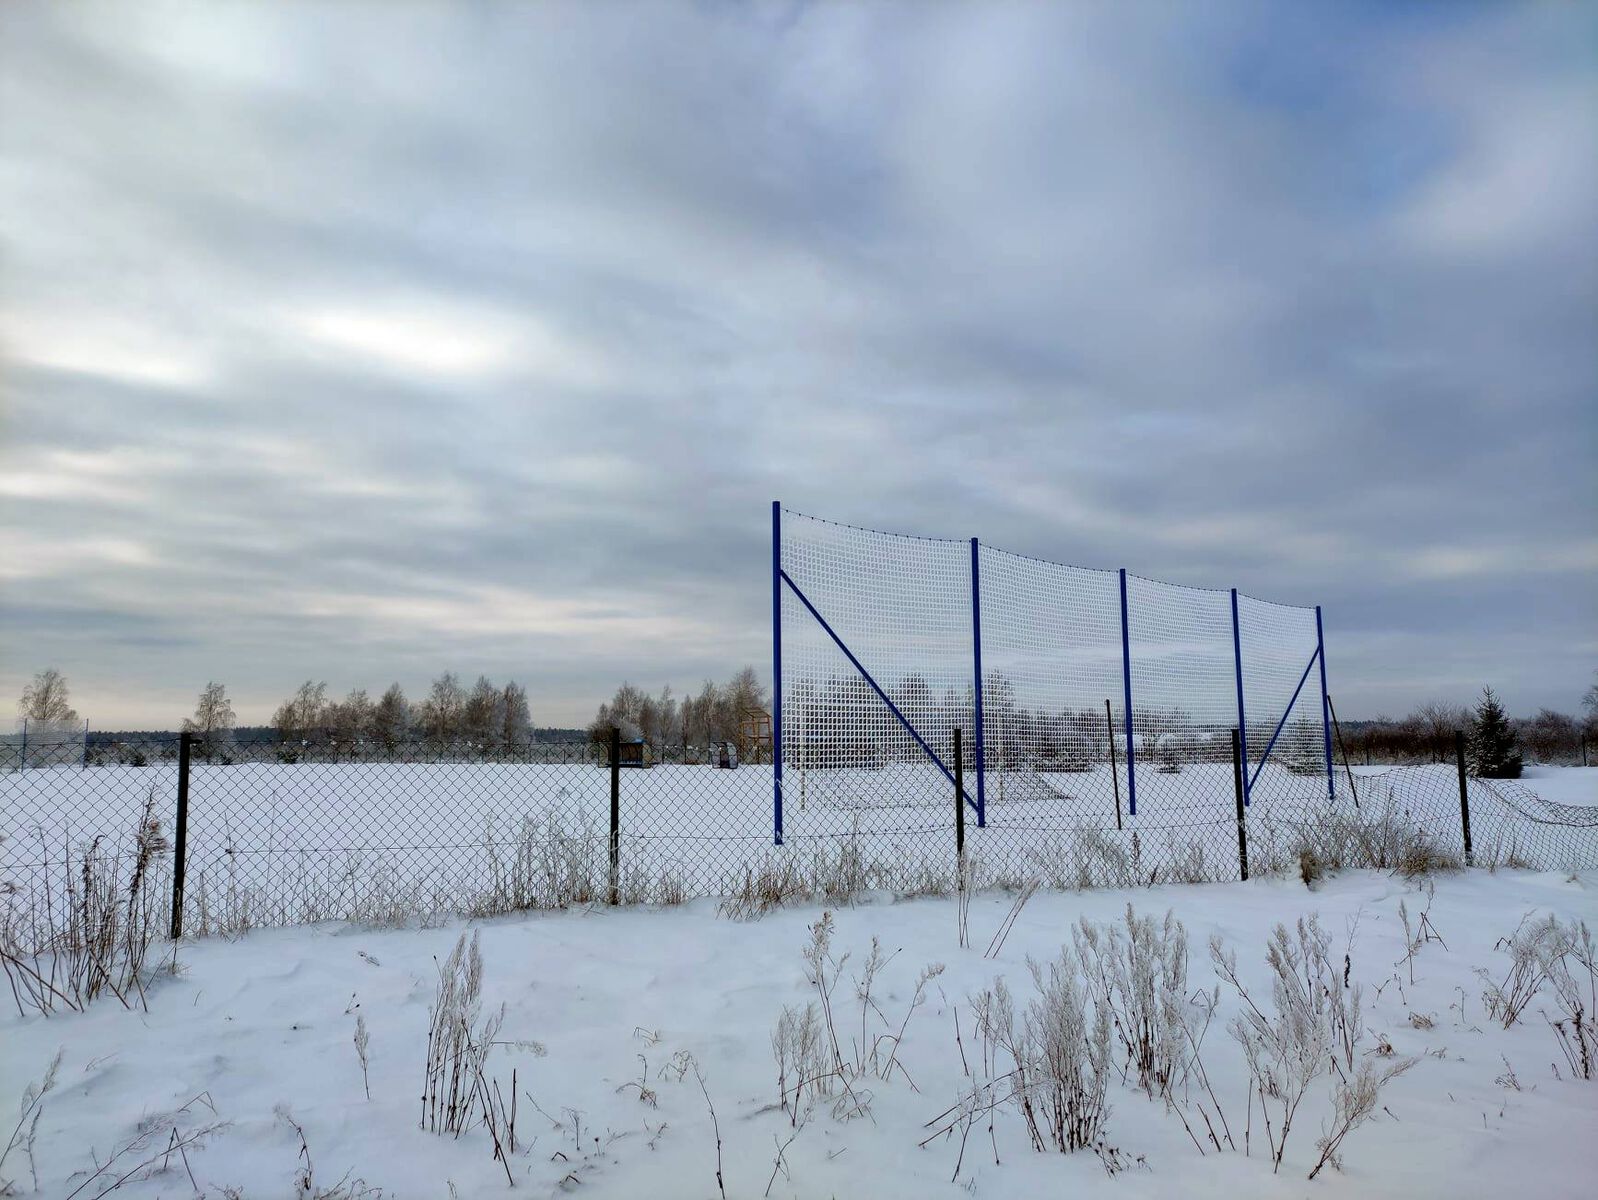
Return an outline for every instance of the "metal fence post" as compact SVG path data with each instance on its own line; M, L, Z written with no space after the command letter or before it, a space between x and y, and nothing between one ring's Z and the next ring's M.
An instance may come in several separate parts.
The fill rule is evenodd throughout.
M965 822L963 776L963 759L962 736L960 728L956 726L953 731L953 746L955 785L955 834L957 858L963 861L965 846Z
M1234 787L1240 871L1242 881L1247 881L1249 877L1247 842L1245 814L1245 789L1240 732L1235 727L1232 731L1232 756L1234 771Z
M1114 727L1110 700L1106 697L1105 703L1107 731L1109 747L1110 763L1112 770L1112 784L1114 791L1116 823L1118 832L1123 829L1117 759L1114 743Z
M28 718L24 717L22 724L22 730L19 771L26 769L27 748L28 742Z
M974 537L970 539L970 562L974 671L974 704L975 764L977 772L977 805L978 827L985 827L985 750L982 649L981 640L979 552L979 540Z
M1126 753L1128 772L1129 816L1136 816L1135 754L1133 722L1132 687L1130 677L1130 665L1127 572L1122 567L1119 571L1119 589L1122 645L1125 735L1127 740Z
M1329 699L1321 606L1316 605L1317 652L1322 695L1323 739L1325 762L1328 780L1328 791L1329 799L1335 801L1335 781L1329 709Z
M174 862L170 937L174 941L182 938L184 893L186 866L186 849L190 778L191 734L186 730L180 733L179 745L174 850Z
M782 690L782 633L781 614L780 501L772 500L772 549L773 697L772 742L773 776L773 837L775 845L783 845L783 809Z
M620 762L619 757L620 729L612 726L610 741L610 825L609 848L609 903L616 906L619 902L620 812Z
M1455 741L1456 765L1458 778L1465 863L1467 867L1474 866L1465 755L1465 739L1462 731L1455 730Z
M1243 678L1241 662L1239 609L1237 588L1232 588L1230 592L1231 611L1234 648L1234 664L1238 726L1239 750L1243 770L1242 789L1243 803L1246 807L1250 802L1250 785L1247 772L1246 722Z

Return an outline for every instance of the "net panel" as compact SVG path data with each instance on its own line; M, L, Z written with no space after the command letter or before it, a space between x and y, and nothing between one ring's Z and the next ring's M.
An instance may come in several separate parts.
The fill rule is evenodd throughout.
M1175 777L1197 768L1229 767L1231 760L1231 731L1237 724L1234 652L1229 592L1180 587L1128 574L1127 581L1127 618L1132 692L1134 749L1140 813L1147 812L1170 789L1156 788L1154 776Z
M1006 821L1002 811L1011 805L1051 801L1065 791L1088 789L1090 777L1109 770L1111 736L1122 737L1124 716L1117 574L1050 563L984 547L979 552L984 678L983 713L989 823ZM1087 802L1094 812L1110 812L1111 781L1106 773L1101 780L1104 803ZM1124 771L1124 752L1117 757Z
M1325 746L1315 609L1264 602L1241 594L1238 598L1239 643L1241 650L1248 767L1253 790L1260 792L1326 794Z
M942 813L945 776L917 740L917 733L946 765L952 728L973 728L972 622L968 543L876 533L784 511L781 530L780 566L816 611L812 613L792 587L782 587L783 657L782 688L785 834L834 833L835 820L821 814L873 807L918 807L925 787L935 787ZM822 625L824 620L883 693L877 692Z

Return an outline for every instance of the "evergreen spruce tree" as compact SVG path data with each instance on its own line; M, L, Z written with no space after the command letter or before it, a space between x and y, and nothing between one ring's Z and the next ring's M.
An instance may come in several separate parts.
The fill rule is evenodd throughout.
M1507 716L1492 689L1487 686L1477 706L1468 746L1468 756L1471 773L1480 778L1512 779L1521 777L1522 757L1516 745L1516 736Z

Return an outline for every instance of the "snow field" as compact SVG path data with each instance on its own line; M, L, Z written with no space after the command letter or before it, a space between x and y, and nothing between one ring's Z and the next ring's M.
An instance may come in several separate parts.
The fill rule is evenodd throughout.
M837 997L839 1038L859 1039L860 1013L850 982L876 935L895 956L877 980L883 1012L896 1027L924 966L945 964L908 1026L900 1056L909 1076L870 1082L870 1117L838 1121L820 1104L797 1134L779 1104L770 1037L782 1009L814 998L800 953L821 910L807 905L743 924L718 917L709 900L664 910L588 908L480 921L485 1009L507 1006L500 1039L543 1047L496 1047L488 1066L504 1087L516 1069L520 1148L511 1160L518 1192L535 1195L717 1197L715 1133L694 1072L672 1069L691 1054L717 1112L727 1196L774 1196L1050 1196L1082 1190L1127 1197L1589 1195L1598 1165L1598 1082L1571 1081L1541 1011L1552 1009L1546 990L1509 1031L1486 1019L1478 967L1500 979L1508 959L1493 946L1529 912L1598 924L1593 875L1470 872L1439 877L1429 918L1447 944L1426 943L1409 978L1399 900L1415 915L1427 902L1415 884L1360 870L1326 880L1315 892L1287 880L1034 895L994 961L982 956L1014 897L982 893L970 904L971 949L958 946L955 900L873 901L835 911L834 953L850 952ZM83 1014L0 1019L0 1098L10 1105L61 1049L59 1084L45 1099L35 1150L41 1195L66 1196L126 1141L187 1104L181 1127L228 1122L187 1157L201 1195L295 1196L301 1143L278 1109L303 1127L315 1171L310 1193L360 1179L387 1198L504 1195L507 1181L481 1128L450 1139L418 1129L428 1010L441 962L468 925L454 921L438 928L379 930L336 922L181 945L178 972L154 983L147 1014L104 1000ZM1419 1062L1387 1086L1374 1120L1349 1135L1341 1169L1308 1181L1333 1082L1323 1071L1298 1116L1279 1175L1263 1154L1256 1109L1252 1154L1199 1152L1172 1113L1115 1078L1106 1138L1134 1164L1111 1180L1094 1154L1034 1154L1013 1112L972 1136L957 1181L952 1141L917 1148L929 1122L970 1087L955 1038L957 1012L968 1058L974 1059L970 998L1002 974L1023 1006L1033 991L1025 959L1053 960L1077 919L1117 922L1127 905L1158 918L1171 907L1190 933L1189 987L1197 994L1215 983L1206 943L1220 934L1259 1004L1270 996L1264 948L1272 925L1315 911L1364 992L1362 1056L1384 1040ZM1203 1044L1203 1059L1240 1145L1247 1083L1241 1052L1222 1027L1241 1005L1223 986L1220 1010ZM187 1169L175 1156L157 1175L124 1183L119 1197L192 1196ZM353 1042L358 1014L369 1031L370 1101ZM10 1160L3 1170L28 1195L26 1169ZM776 1148L793 1135L774 1177Z

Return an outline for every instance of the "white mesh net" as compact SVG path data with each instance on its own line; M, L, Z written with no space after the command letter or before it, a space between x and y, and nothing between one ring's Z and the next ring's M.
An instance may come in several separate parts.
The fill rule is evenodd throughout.
M983 801L987 823L1032 823L1046 805L1050 822L1079 818L1120 823L1123 811L1157 802L1171 818L1184 804L1209 811L1232 794L1232 729L1242 728L1248 779L1254 787L1302 787L1308 775L1326 789L1316 611L1238 597L1236 650L1231 594L1126 575L1123 643L1121 574L1036 560L963 541L912 537L846 526L783 509L780 526L781 632L785 827L791 834L838 832L835 819L816 814L948 805L952 731L959 726L966 740L967 795ZM978 637L980 641L982 771L975 770ZM1184 790L1160 779L1184 774L1216 785ZM1132 701L1131 738L1127 738L1127 663ZM1245 716L1239 721L1238 666Z

